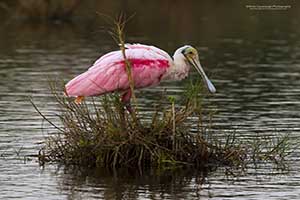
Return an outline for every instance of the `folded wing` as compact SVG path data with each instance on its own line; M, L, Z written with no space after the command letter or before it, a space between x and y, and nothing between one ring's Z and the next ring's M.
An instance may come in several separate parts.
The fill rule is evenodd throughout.
M100 58L85 72L76 77L66 84L66 92L68 96L94 96L115 91L124 91L129 89L129 82L126 70L126 65L122 55L121 51L115 51L105 55ZM135 88L141 88L156 85L160 82L161 78L166 72L170 65L171 59L167 53L155 47L151 46L137 44L135 45L126 45L126 58L130 61L132 74L134 81Z

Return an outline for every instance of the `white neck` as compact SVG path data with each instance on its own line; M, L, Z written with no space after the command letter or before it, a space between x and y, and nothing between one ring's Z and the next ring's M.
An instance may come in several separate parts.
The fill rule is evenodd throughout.
M164 79L173 80L181 80L187 77L190 69L190 65L187 63L186 59L182 53L182 50L189 46L186 46L188 45L181 47L176 50L173 56L173 62L167 72L164 77Z

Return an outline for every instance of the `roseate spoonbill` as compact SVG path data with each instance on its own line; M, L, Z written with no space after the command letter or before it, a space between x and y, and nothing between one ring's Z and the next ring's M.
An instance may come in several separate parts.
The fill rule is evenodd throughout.
M190 69L190 66L194 66L201 76L209 91L213 93L217 91L206 75L200 64L197 50L190 45L186 45L177 49L174 54L173 59L164 51L156 47L140 44L126 44L125 47L126 48L125 52L127 60L131 63L131 72L135 89L158 85L163 80L180 80L186 78ZM126 65L121 50L117 50L106 54L101 57L85 72L79 75L67 83L65 87L65 92L67 96L72 96L77 97L75 101L79 104L84 96L96 96L110 92L119 91L123 92L122 100L129 112L131 94L129 81L126 69Z

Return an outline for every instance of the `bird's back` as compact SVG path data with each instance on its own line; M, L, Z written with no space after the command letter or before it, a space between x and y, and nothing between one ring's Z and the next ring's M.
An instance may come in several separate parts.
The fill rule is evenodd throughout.
M126 65L121 51L113 51L102 56L85 72L76 77L66 84L66 93L70 96L94 96L109 92L121 90L122 91L129 89L129 85L128 76L126 70ZM158 84L170 65L172 61L171 57L164 51L152 46L137 44L126 44L126 58L130 61L131 65L132 76L134 80L135 88L142 88Z

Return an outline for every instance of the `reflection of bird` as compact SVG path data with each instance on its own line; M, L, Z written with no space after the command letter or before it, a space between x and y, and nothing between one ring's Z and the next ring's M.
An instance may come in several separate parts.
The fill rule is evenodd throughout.
M180 80L187 77L190 67L190 66L194 66L201 76L210 92L214 93L216 89L207 77L200 64L197 50L191 46L188 45L181 47L175 51L173 59L164 51L153 46L138 44L126 44L125 54L127 59L131 65L131 72L135 89L153 86L159 84L161 80ZM131 91L124 58L121 51L119 50L106 54L100 58L85 72L76 77L67 83L65 87L66 94L69 96L76 96L76 102L78 103L86 96L95 96L110 92L119 91L123 91L122 101L128 105L129 105L131 96Z

